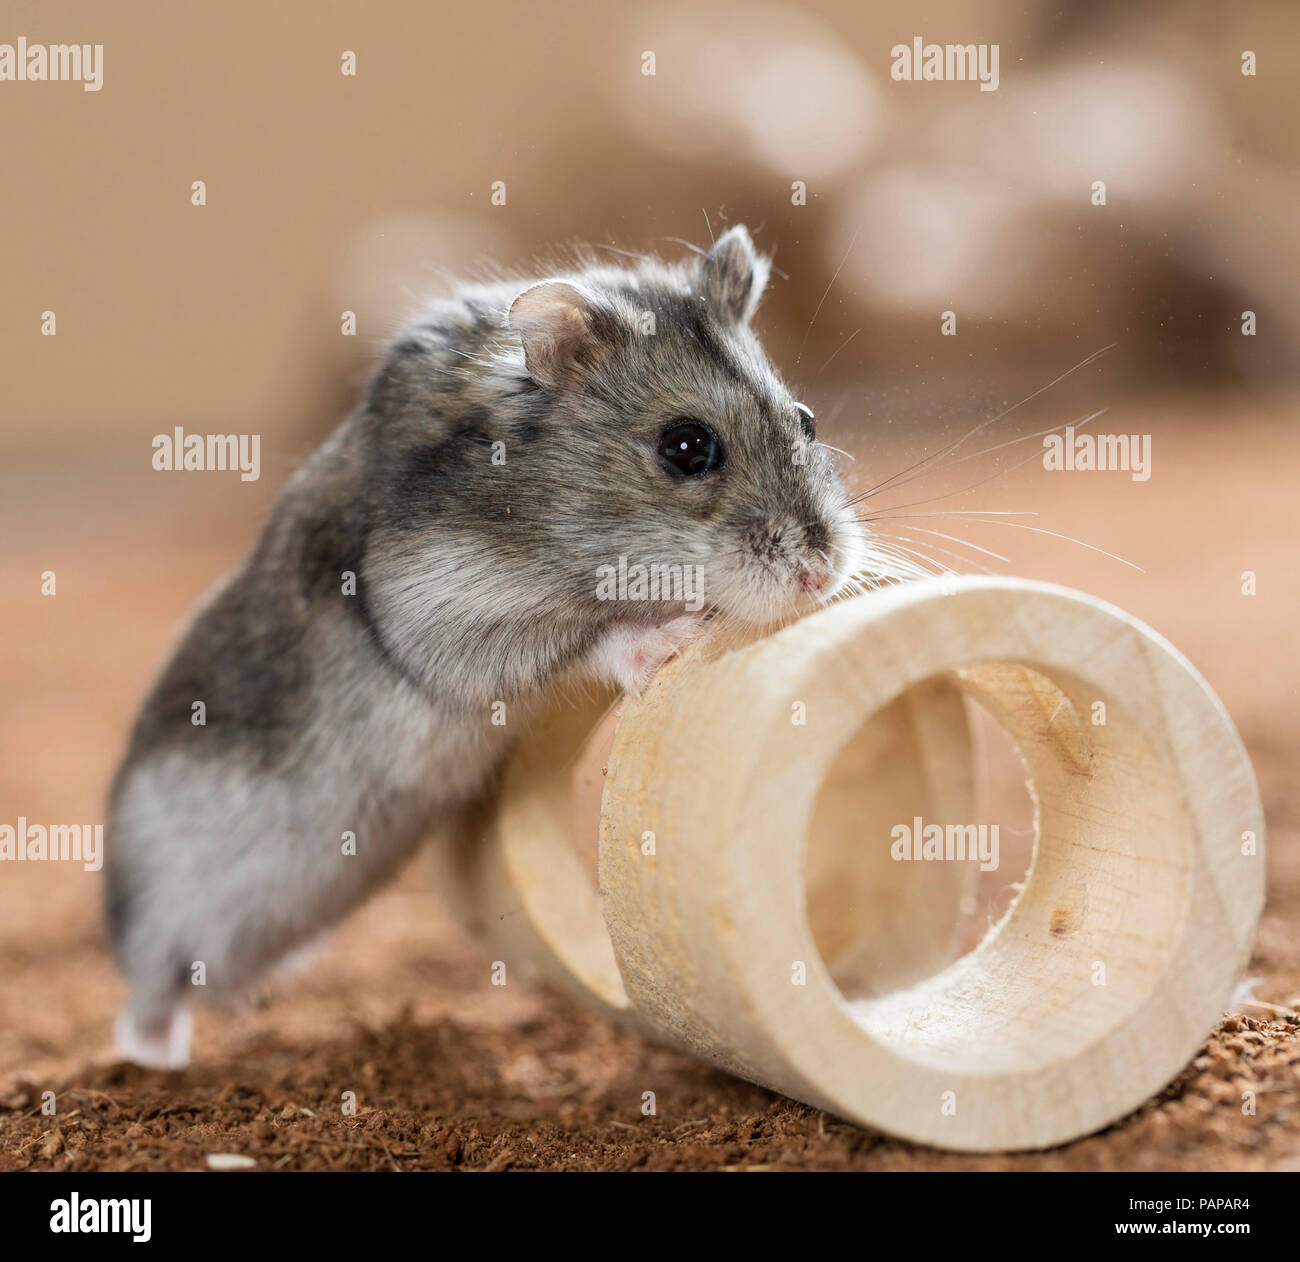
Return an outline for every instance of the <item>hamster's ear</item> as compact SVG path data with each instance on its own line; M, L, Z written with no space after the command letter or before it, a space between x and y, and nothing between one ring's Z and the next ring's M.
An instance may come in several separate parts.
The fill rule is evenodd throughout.
M769 258L757 254L747 228L743 225L736 225L719 238L701 263L701 290L707 302L721 318L738 323L747 323L753 315L770 276L771 263Z
M546 280L526 289L512 302L507 319L508 325L522 340L528 374L538 384L550 390L574 385L583 364L591 358L596 348L597 340L593 327L594 308L592 300L571 283Z

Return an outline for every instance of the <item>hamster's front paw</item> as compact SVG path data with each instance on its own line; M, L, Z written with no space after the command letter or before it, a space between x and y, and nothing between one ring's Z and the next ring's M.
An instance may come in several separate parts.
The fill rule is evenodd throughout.
M628 692L639 695L644 689L660 666L701 634L706 620L700 615L686 614L658 626L648 623L620 623L604 633L592 652L590 661L594 673Z

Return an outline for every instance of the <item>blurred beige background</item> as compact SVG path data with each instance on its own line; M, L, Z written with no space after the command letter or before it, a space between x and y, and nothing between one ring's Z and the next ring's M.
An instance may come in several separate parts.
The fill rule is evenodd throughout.
M440 282L436 268L526 267L533 255L574 240L680 253L671 236L702 243L725 222L746 220L781 267L761 318L777 360L808 395L857 377L880 409L913 425L942 424L1033 388L1103 344L1120 342L1106 381L1111 389L1263 387L1295 379L1300 302L1294 73L1300 26L1289 3L965 3L863 5L857 2L672 4L527 3L55 3L9 2L0 39L104 44L104 85L0 83L3 418L0 453L9 469L32 462L147 462L151 435L173 427L260 433L271 477L348 407L394 321ZM999 42L1001 87L891 81L889 48L920 34L928 42ZM959 336L939 338L939 312L958 312ZM1240 311L1258 310L1259 336L1240 337ZM358 337L340 336L342 310L358 312ZM1260 74L1240 74L1240 50L1257 51ZM1089 204L1092 180L1107 181L1108 206ZM191 181L206 181L207 206L191 206ZM57 337L40 335L44 310L57 312ZM356 78L339 73L344 50L357 53ZM489 204L495 180L507 182L507 206ZM807 182L807 206L790 204L795 180ZM642 75L643 52L655 53L656 75Z

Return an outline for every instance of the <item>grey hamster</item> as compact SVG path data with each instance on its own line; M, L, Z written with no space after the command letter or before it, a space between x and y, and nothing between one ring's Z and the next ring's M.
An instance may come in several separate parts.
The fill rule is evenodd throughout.
M124 1057L161 1068L187 1063L191 995L232 996L338 920L397 869L439 821L486 789L532 704L560 680L585 674L634 691L712 615L763 623L841 590L867 562L868 544L812 419L775 373L749 324L770 272L744 227L733 227L704 256L619 267L591 263L540 281L472 285L429 307L392 343L360 406L287 482L252 553L206 596L144 704L112 789L107 850L107 917L116 956L131 990L116 1030ZM610 574L643 574L658 565L666 580L644 600ZM702 601L666 578L683 572L701 577Z

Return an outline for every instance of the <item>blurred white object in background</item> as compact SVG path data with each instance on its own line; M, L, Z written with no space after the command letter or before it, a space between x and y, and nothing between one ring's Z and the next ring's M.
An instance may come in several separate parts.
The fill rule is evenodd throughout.
M1073 205L1086 205L1093 180L1103 180L1116 204L1130 206L1139 201L1164 203L1183 196L1207 170L1217 167L1226 156L1229 138L1209 92L1172 67L1155 59L1123 61L1109 56L1056 62L1020 80L1004 81L1008 107L996 130L981 125L972 111L955 111L943 121L944 149L951 158L969 161L975 153L991 171L1020 183L1029 195L1056 198Z
M876 79L828 25L813 15L782 3L724 3L707 5L675 4L634 11L636 36L655 57L655 76L628 76L621 80L621 102L627 123L645 144L672 157L733 163L738 159L769 167L787 181L821 179L859 166L878 140L882 109Z
M976 166L946 167L898 163L872 172L846 201L841 224L827 247L827 267L843 264L844 284L870 301L915 313L934 312L959 300L964 311L995 317L1016 317L1016 289L1038 265L1032 239L1025 240L1020 223L1026 200L1013 187L992 179ZM841 258L831 258L833 248L839 248Z

